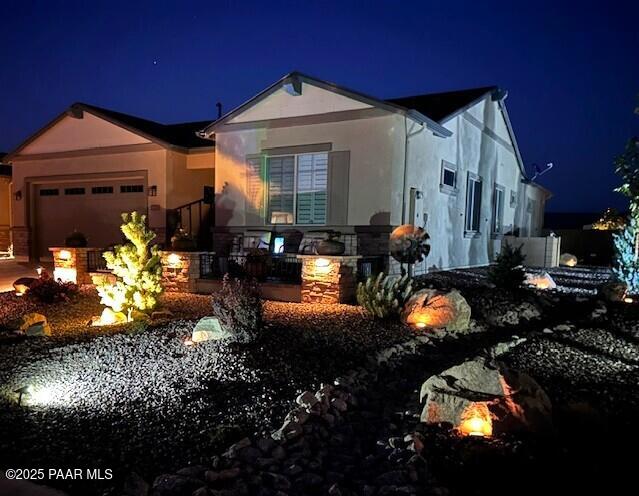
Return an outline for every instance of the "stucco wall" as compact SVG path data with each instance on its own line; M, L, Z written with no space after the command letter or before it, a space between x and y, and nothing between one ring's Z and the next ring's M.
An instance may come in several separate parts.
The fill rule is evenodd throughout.
M11 178L4 176L0 176L0 251L6 251L10 243L10 235L9 231L10 225L10 209L11 193L10 188Z
M247 156L260 153L263 149L311 144L331 143L333 151L350 151L348 212L347 217L348 225L388 224L390 213L391 184L389 180L391 167L403 158L403 139L401 135L400 121L392 115L378 117L292 127L266 128L221 132L216 133L216 162L215 186L217 197L216 226L245 226L245 195L246 184L245 165Z
M173 208L202 198L203 194L203 186L208 185L213 186L214 182L214 168L190 169L187 165L189 156L183 153L173 151L169 151L167 159L167 208Z

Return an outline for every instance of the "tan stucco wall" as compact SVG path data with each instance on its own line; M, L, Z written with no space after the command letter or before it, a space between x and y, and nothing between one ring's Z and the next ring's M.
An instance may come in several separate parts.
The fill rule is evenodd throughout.
M214 186L214 168L191 169L187 166L187 162L192 157L179 152L169 151L167 163L167 208L173 208L195 200L201 199L203 195L203 188L205 185Z
M333 151L350 151L348 214L348 225L370 225L376 213L378 218L390 215L391 183L388 179L391 168L403 154L403 141L399 138L401 131L396 117L390 115L380 117L302 126L275 128L265 128L216 133L216 167L215 182L217 198L216 226L243 226L245 221L244 212L246 206L245 195L246 184L245 165L247 156L259 153L268 148L327 143L331 143Z
M0 251L6 251L10 243L10 227L11 217L10 213L11 197L11 177L0 176Z

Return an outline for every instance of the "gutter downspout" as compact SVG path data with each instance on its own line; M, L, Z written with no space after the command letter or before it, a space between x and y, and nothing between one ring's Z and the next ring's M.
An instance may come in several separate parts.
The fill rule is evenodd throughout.
M402 202L402 213L401 220L402 224L406 224L406 208L407 210L406 202L407 180L408 155L409 147L409 138L414 136L420 133L425 129L425 125L422 123L420 128L416 131L410 134L409 135L407 124L407 116L404 116L405 139L404 148L404 156L403 179Z

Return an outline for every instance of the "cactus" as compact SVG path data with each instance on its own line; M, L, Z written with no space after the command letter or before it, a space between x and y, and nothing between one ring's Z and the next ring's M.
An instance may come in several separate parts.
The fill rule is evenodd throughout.
M399 315L405 303L411 295L413 291L412 284L412 279L407 275L400 277L391 277L387 276L382 272L377 277L373 276L369 277L366 282L359 283L357 290L357 301L369 313L375 318L383 319Z

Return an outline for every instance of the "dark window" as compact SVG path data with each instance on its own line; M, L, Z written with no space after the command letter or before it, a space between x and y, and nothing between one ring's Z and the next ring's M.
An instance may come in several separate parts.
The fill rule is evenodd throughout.
M76 188L65 188L65 195L84 195L85 193L85 188L82 188L78 187Z
M144 191L144 189L143 185L124 185L120 186L120 192L123 193L140 193Z
M454 188L455 184L456 172L452 170L445 168L444 167L443 176L443 184Z
M482 190L482 183L480 178L469 173L467 188L466 218L465 225L466 232L472 233L476 233L480 231L481 202Z
M440 182L440 191L451 194L456 194L457 182L457 169L456 165L444 160L443 159L442 164Z
M112 186L101 186L97 187L92 187L92 194L112 194L114 190Z
M57 196L59 195L59 191L56 187L56 189L40 189L39 194L41 196Z

